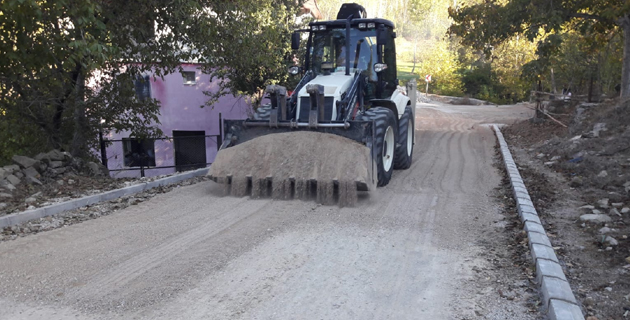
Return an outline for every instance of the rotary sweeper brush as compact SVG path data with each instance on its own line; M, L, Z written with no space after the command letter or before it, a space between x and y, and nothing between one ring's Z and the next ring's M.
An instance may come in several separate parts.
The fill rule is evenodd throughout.
M308 29L295 31L291 38L292 49L299 49L302 33L309 33L303 65L290 68L289 72L294 75L302 74L302 78L290 96L285 87L273 85L267 87L265 91L272 103L258 108L251 120L223 120L224 141L209 174L214 181L225 184L227 192L237 196L251 195L255 197L294 198L314 198L321 202L353 203L357 191L366 191L388 184L394 169L407 169L411 165L414 140L415 94L415 80L406 85L409 96L399 89L396 69L395 34L393 22L382 19L367 19L364 8L355 3L342 5L336 20L311 22Z

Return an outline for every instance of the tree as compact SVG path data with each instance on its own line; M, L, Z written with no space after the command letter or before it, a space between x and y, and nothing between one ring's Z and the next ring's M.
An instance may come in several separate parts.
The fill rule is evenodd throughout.
M623 30L624 38L624 53L621 84L621 97L630 99L630 2L610 0L510 0L506 1L494 0L487 1L459 8L450 8L449 13L455 22L448 31L452 34L461 36L464 44L469 45L478 50L484 50L488 55L491 48L509 39L515 35L522 35L531 41L539 40L537 53L540 59L544 60L557 53L562 41L560 34L567 29L574 29L578 31L584 36L595 36Z
M116 0L2 0L0 7L0 121L25 127L34 125L38 129L29 131L35 141L46 141L47 147L69 150L74 156L85 156L96 143L99 129L118 131L126 130L139 137L161 135L158 127L159 101L137 98L133 83L147 74L158 77L180 70L180 62L197 61L207 62L207 69L216 78L230 80L222 84L222 93L254 93L267 78L278 78L278 61L283 60L288 36L289 12L299 4L292 1L263 0L254 2L243 0L230 1L212 0L148 0L138 1ZM25 131L16 126L14 134Z
M49 147L69 150L75 155L84 156L88 154L90 145L95 143L98 128L102 126L114 130L129 130L138 135L155 133L159 106L155 100L141 101L134 96L133 81L144 72L152 72L158 76L175 70L181 60L190 59L190 52L180 48L185 45L197 12L201 9L199 2L183 0L170 2L159 0L137 1L114 0L5 0L0 5L0 51L3 57L0 61L0 108L5 116L28 119L29 123L36 125L41 135L47 138ZM154 38L154 26L159 30L170 30Z
M294 21L299 8L294 1L286 0L261 0L254 3L247 0L218 2L212 6L213 18L205 20L203 24L203 31L198 34L200 38L197 48L201 54L200 58L203 63L203 71L215 79L220 80L218 90L206 93L211 99L205 104L210 106L222 96L228 94L236 96L249 96L255 106L260 102L265 87L269 84L284 84L288 79L288 66L292 63L290 45L290 34L298 27Z

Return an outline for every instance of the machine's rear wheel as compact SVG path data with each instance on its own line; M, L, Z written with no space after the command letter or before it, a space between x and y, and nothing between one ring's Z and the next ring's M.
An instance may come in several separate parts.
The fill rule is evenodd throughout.
M391 178L394 167L395 148L398 135L398 129L396 125L396 119L394 113L389 109L382 107L373 107L361 115L357 116L356 120L370 121L374 120L374 126L375 140L373 146L375 151L375 159L378 179L377 186L384 186L388 184Z
M413 113L411 107L407 106L404 113L399 120L399 133L398 144L396 151L394 166L395 169L407 169L411 166L414 140L414 129L415 125L413 117Z

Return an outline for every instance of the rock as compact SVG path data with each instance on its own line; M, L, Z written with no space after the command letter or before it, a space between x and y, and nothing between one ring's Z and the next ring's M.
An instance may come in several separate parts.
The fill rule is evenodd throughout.
M609 212L610 215L614 215L621 216L620 212L615 208L612 208Z
M585 214L580 216L580 221L594 223L604 223L612 221L612 220L608 215L602 214Z
M569 141L576 141L581 139L582 137L582 135L580 135L572 137Z
M63 166L63 162L61 161L51 161L49 165L51 169L52 168L58 168Z
M15 173L14 171L14 175L18 178L20 179L24 178L24 174L20 171L16 171Z
M64 185L64 181L62 180L58 180L55 182L59 185Z
M41 177L41 176L37 170L33 167L29 167L23 170L22 171L27 178L29 177L33 177L37 178Z
M0 203L0 210L1 210L5 209L8 205L5 203Z
M630 208L626 207L625 207L621 209L621 213L624 214L628 213L630 212Z
M0 169L0 180L4 179L5 178L10 174L5 170L1 168Z
M39 153L33 158L36 160L40 161L44 161L49 162L50 160L47 154L48 153Z
M588 320L599 320L597 317L593 316L589 316L585 319Z
M44 184L41 181L34 177L27 177L26 179L27 183L32 184L40 185L40 186Z
M36 160L28 157L16 155L12 157L12 161L16 164L20 166L22 168L28 168L40 163Z
M607 123L596 123L594 126L593 130L592 132L594 137L599 137L601 131L607 131L606 124Z
M627 182L623 184L625 185L623 185L625 189L626 192L629 193L630 193L630 181Z
M583 179L580 177L574 177L571 179L570 186L573 187L579 187L583 185Z
M623 203L619 202L617 203L613 203L612 204L611 203L612 207L617 208L621 208L623 205Z
M612 290L612 287L605 287L604 289L609 292L612 292L613 288Z
M48 165L46 163L42 162L40 162L40 164L38 168L37 168L39 172L45 172L48 167Z
M614 238L608 235L604 237L602 242L605 243L607 243L612 246L616 246L618 245L618 241Z
M593 209L591 210L593 214L600 214L603 212L597 209Z
M66 161L72 158L69 154L55 149L47 153L46 156L52 161L62 161L66 160Z
M21 180L17 177L14 175L10 175L6 178L9 183L15 186L19 185L21 182Z
M27 204L33 203L37 201L36 198L30 197L28 198L27 198L23 201Z
M3 187L9 191L12 192L17 189L15 186L7 182Z
M557 162L553 161L548 161L550 162L544 162L544 165L547 166L551 166L555 164Z
M630 256L628 257L626 257L625 260L629 265L630 263Z
M67 170L67 168L65 167L62 167L54 169L49 169L48 172L49 172L51 176L57 176L62 174L66 172Z
M595 209L595 207L591 205L585 205L578 208L581 209L585 209L590 210Z
M560 157L562 156L555 156L550 159L552 161L556 161L562 158Z
M541 158L545 157L545 154L543 153L539 153L536 157L540 159Z
M598 203L596 204L598 208L602 208L605 209L609 208L609 200L608 198L604 198L596 202Z
M602 170L597 176L597 177L601 177L601 178L609 176L608 175L608 174L606 170Z
M10 194L6 193L0 193L0 199L7 198L12 198L14 197Z
M611 232L611 229L607 227L601 227L603 228L599 229L599 233L601 234L605 234Z
M101 175L101 171L99 165L93 162L88 162L86 165L89 171L91 176L96 176Z
M584 305L587 306L594 306L595 302L593 298L591 297L586 297L583 302Z
M15 172L16 171L20 170L20 169L18 165L8 165L1 168L4 170L9 174L11 174Z
M68 182L68 185L74 185L75 184L75 180L71 179L70 179L66 182Z

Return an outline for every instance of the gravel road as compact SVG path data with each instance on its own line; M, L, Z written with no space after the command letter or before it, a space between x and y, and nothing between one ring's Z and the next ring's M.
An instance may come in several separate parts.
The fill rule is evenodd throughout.
M495 289L496 282L511 281L518 270L491 267L490 259L483 257L489 248L502 248L507 235L493 224L502 219L500 204L493 196L500 183L499 173L493 165L495 136L483 123L510 122L528 115L524 106L452 106L440 104L421 104L417 110L415 158L410 170L395 172L390 184L361 199L357 207L345 208L318 205L312 202L259 200L216 196L217 184L206 182L179 188L107 216L67 227L0 243L0 319L474 319L538 319L536 314L527 313L526 298L504 299ZM486 270L482 277L474 270Z

